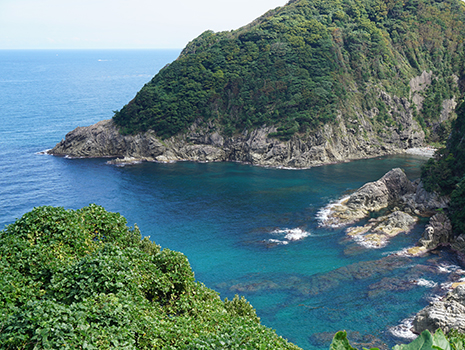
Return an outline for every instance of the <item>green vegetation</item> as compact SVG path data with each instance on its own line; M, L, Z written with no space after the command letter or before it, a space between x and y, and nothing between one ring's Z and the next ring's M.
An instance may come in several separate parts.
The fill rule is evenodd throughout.
M424 108L416 113L417 120L428 132L434 124L441 123L439 116L442 100L458 95L458 86L453 75L460 76L464 58L465 11L463 2L459 0L434 1L428 0L291 0L287 5L270 11L247 26L231 32L205 32L187 45L178 59L160 71L130 102L113 116L122 133L135 133L152 129L162 138L184 131L195 122L216 125L227 135L266 125L275 125L279 129L273 136L286 140L296 134L315 130L323 124L334 122L338 112L347 120L356 119L358 113L376 108L378 115L371 122L380 133L388 127L398 126L401 120L379 100L379 90L410 99L409 80L423 71L432 71L434 77L431 86L423 91ZM449 128L446 123L439 135L444 138Z
M91 205L75 211L51 207L37 207L0 232L0 348L5 349L239 349L298 349L261 324L252 306L243 298L222 301L217 293L194 280L194 275L186 258L183 254L159 247L147 238L142 239L137 227L131 229L126 226L126 221L120 214L107 212L101 206Z
M452 125L452 130L446 147L437 151L434 159L429 160L422 170L422 177L425 187L428 191L435 191L441 194L450 196L449 216L453 226L454 233L457 235L465 233L465 145L464 141L465 133L465 102L463 99L456 108L457 118Z
M457 333L456 331L451 331L446 337L440 329L433 334L426 330L412 342L408 344L403 344L394 346L393 350L461 350L465 348L465 335ZM333 339L330 350L357 350L351 346L347 338L347 334L344 330L336 334ZM379 350L376 347L369 350Z

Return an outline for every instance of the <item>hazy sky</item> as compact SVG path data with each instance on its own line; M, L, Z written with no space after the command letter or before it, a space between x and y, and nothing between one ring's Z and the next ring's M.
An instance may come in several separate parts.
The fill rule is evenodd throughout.
M72 48L183 48L187 43L206 30L218 31L236 29L250 22L270 9L287 4L287 0L112 0L0 0L0 49L55 48L63 49Z

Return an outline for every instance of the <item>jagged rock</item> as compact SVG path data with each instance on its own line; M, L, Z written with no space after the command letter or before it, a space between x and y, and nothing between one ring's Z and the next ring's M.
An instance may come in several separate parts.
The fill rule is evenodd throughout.
M465 332L465 285L460 285L446 295L442 300L434 302L419 312L415 317L413 322L413 326L415 333L420 333L426 329L434 333L439 327L446 333L453 329L455 329L461 332Z
M379 248L383 247L388 243L389 239L397 235L402 232L409 233L418 220L418 219L404 212L397 210L388 215L371 220L365 225L361 227L359 226L350 228L346 231L349 236L356 236L358 241L363 243L363 245L373 248Z
M419 245L424 247L428 249L433 249L437 247L441 244L445 244L451 242L452 230L452 226L449 218L443 213L438 213L431 218L424 231L422 236L419 241Z
M415 192L407 194L403 196L402 201L407 208L411 211L418 215L427 216L431 216L435 214L439 210L447 208L450 200L448 196L441 196L436 193L432 193L425 190L423 184L420 180L412 182L415 187Z
M325 224L334 225L347 224L352 223L368 216L370 211L377 211L395 203L401 200L403 196L414 193L415 188L411 182L399 167L390 171L379 180L368 183L352 194L338 205L333 206Z
M148 159L158 157L166 151L166 147L150 132L133 136L125 136L121 135L112 120L105 120L87 127L79 127L68 133L65 139L58 143L53 149L46 153L62 156L90 158L91 157L131 157L139 160L144 158Z

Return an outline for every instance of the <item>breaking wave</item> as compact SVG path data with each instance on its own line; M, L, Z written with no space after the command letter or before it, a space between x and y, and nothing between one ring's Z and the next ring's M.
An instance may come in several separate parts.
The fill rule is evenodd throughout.
M285 245L292 241L298 241L303 239L311 235L310 232L304 230L300 228L289 229L285 228L287 229L278 229L271 232L273 235L282 237L282 239L275 239L277 238L265 240L268 243L279 245Z
M406 339L407 340L411 340L416 339L418 335L412 332L414 316L406 319L402 320L400 324L389 328L389 332L394 336L398 338Z
M335 227L339 227L343 225L342 224L338 224L333 221L330 216L330 214L332 210L335 206L341 205L343 202L348 200L350 196L346 196L334 201L330 202L329 204L319 210L316 215L316 218L319 223L319 226Z

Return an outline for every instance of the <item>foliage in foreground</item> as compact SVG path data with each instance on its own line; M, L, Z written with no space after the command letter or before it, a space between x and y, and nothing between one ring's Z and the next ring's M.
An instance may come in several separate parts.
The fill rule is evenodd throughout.
M243 297L222 301L217 293L196 281L187 259L183 254L159 247L147 238L141 239L139 228L129 229L124 217L117 213L111 213L96 205L90 205L78 210L49 207L37 207L0 232L0 348L5 349L235 349L300 349L261 324L253 308Z
M393 350L463 350L465 347L465 335L460 334L455 331L450 332L446 337L440 329L433 334L426 330L419 336L409 344L402 344L394 346ZM341 331L337 333L336 332L329 350L358 350L351 346L347 338L347 334L345 331ZM369 350L379 350L376 347Z

